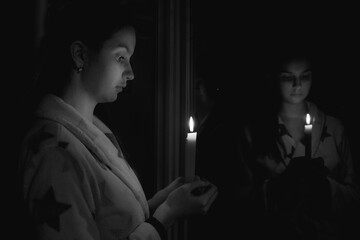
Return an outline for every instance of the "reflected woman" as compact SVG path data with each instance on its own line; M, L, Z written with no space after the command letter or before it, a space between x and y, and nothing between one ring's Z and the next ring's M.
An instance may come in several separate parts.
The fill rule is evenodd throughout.
M272 215L271 222L276 223L268 228L279 237L295 239L341 239L343 233L344 223L353 210L359 209L360 195L359 188L355 183L354 165L345 129L342 121L321 111L316 104L308 100L309 93L313 82L313 70L310 58L301 54L283 57L272 70L267 91L271 94L276 93L276 101L262 112L269 115L262 115L248 131L248 139L254 153L257 172L254 174L264 190L263 195L266 211ZM312 126L311 141L311 159L305 157L304 127L306 114L310 114ZM273 230L280 224L282 226L280 231Z

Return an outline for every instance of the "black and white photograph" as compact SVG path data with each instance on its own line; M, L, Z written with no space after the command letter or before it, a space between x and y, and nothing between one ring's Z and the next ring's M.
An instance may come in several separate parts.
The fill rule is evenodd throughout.
M179 0L31 0L11 2L3 5L4 18L3 39L3 113L4 127L3 181L4 235L11 239L152 240L284 239L301 240L340 240L360 239L360 147L359 87L360 57L359 15L355 4L340 2L315 3L309 1L263 2Z

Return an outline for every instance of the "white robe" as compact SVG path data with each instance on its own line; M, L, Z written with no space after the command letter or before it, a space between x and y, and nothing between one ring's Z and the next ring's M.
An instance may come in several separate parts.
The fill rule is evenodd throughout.
M79 114L76 109L66 103L61 99L53 95L47 95L37 111L38 119L25 139L23 147L20 169L22 180L24 198L38 231L42 239L82 239L86 240L99 239L160 239L159 235L153 226L145 222L149 215L149 207L142 187L134 172L123 157L120 148L107 137L113 134L98 118L94 117L94 121L90 122Z

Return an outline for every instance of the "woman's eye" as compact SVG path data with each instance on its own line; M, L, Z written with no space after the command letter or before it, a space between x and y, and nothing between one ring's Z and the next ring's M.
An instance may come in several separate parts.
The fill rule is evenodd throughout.
M279 80L282 82L292 82L296 79L295 78L294 76L289 76L283 75L279 77Z
M305 74L300 77L301 81L310 81L311 79L311 74Z
M118 58L117 56L117 61L120 62L121 62L126 58L123 56L119 56Z

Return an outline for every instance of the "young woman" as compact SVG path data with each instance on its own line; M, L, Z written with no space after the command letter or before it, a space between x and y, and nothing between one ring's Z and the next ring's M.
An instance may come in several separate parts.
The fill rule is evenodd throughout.
M113 133L94 113L95 107L100 103L114 102L134 76L130 60L135 50L136 36L132 9L118 1L102 1L91 3L82 0L49 10L44 46L45 58L39 89L43 93L34 115L34 120L30 129L26 135L21 153L20 173L23 197L36 228L38 236L42 239L166 239L166 230L176 221L189 215L206 213L217 196L217 188L209 182L198 178L190 183L183 183L180 177L176 179L167 187L161 190L148 201L136 175L125 159ZM198 187L210 185L210 190L198 197L191 192Z
M254 126L248 133L248 138L255 157L254 174L256 181L261 187L266 210L275 218L267 223L276 235L294 239L341 239L343 232L344 222L353 210L359 209L360 193L355 180L354 165L343 123L338 119L323 112L312 102L307 100L313 81L313 70L309 57L300 55L283 57L272 70L268 83L273 86L265 88L269 95L275 93L279 96L271 99L277 99L264 110ZM310 115L312 127L311 138L311 143L306 143L304 129L307 114ZM307 144L311 145L311 155L305 158L305 155Z

